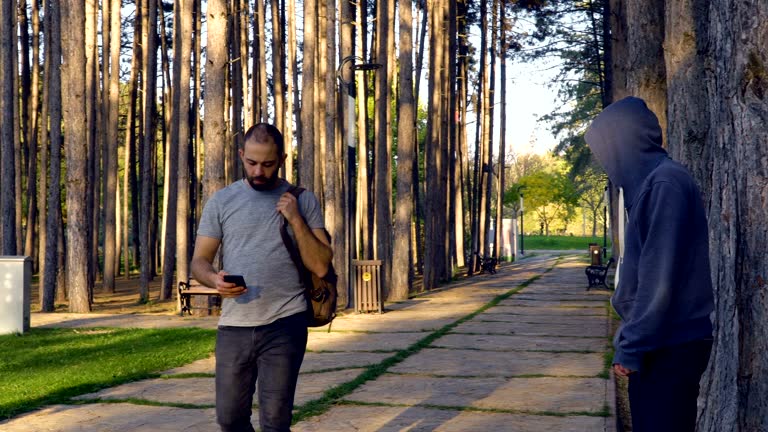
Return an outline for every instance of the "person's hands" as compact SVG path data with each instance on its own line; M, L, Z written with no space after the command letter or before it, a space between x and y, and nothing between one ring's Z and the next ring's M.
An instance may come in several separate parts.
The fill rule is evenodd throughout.
M247 288L242 286L237 286L235 283L225 282L223 276L227 274L227 273L223 271L219 271L216 276L216 288L222 298L231 298L239 296L243 294L247 291Z
M627 368L620 364L614 364L613 366L614 372L616 375L625 377L632 373L634 371Z
M293 225L295 221L300 220L301 216L298 209L298 203L296 197L292 194L286 191L280 198L275 209L279 212L284 216L291 225Z

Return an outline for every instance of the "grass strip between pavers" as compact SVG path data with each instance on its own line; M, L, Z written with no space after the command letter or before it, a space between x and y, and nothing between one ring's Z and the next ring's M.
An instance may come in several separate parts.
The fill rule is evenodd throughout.
M352 381L339 385L328 390L319 398L297 407L293 417L293 424L324 413L334 405L339 403L343 397L349 394L367 382L374 380L386 373L389 368L403 361L407 358L430 346L434 341L447 334L455 327L475 317L488 309L497 305L502 301L517 293L549 272L560 262L561 258L557 258L551 266L540 274L532 277L523 282L515 288L497 296L489 302L471 313L451 323L446 325L418 341L409 347L400 351L379 363L371 366Z
M358 406L400 407L419 407L433 409L452 411L480 412L483 413L502 413L507 414L530 415L559 417L578 416L605 417L610 417L610 408L606 405L599 411L568 411L564 412L550 411L504 409L498 408L487 408L467 406L438 405L434 404L413 404L415 405L374 402L364 402L343 400L339 402L339 405Z
M67 402L72 405L101 404L113 404L128 403L136 405L171 407L186 409L206 409L215 408L215 405L209 404L193 404L185 403L163 402L153 401L145 399L133 398L109 399L96 398L92 399L78 399Z

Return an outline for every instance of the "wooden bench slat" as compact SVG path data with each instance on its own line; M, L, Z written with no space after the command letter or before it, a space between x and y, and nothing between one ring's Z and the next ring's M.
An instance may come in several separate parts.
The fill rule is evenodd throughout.
M214 296L221 297L217 290L206 286L191 278L188 282L179 282L178 291L181 307L180 315L183 316L185 312L191 313L192 306L191 303L191 295L197 295Z

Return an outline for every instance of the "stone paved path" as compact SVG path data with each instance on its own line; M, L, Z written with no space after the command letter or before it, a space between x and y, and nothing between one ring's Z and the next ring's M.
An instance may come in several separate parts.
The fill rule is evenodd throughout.
M324 413L299 422L291 429L297 432L322 431L441 431L580 432L613 431L613 390L603 359L608 347L607 291L585 291L584 264L574 257L556 258L541 254L504 267L494 276L480 276L401 303L388 305L385 315L344 315L334 321L331 333L321 329L311 331L296 395L297 413L302 413L302 404L322 398L327 390L352 381L367 372L368 381L356 380L357 387L336 399ZM77 404L51 406L0 423L1 432L42 431L216 431L214 406L213 357L164 372L163 378L135 382L78 397ZM215 328L215 318L195 319L161 315L101 315L33 314L33 326L72 327L105 326L157 327L192 326ZM258 426L258 408L253 409L253 424ZM513 294L523 283L537 276L536 280Z

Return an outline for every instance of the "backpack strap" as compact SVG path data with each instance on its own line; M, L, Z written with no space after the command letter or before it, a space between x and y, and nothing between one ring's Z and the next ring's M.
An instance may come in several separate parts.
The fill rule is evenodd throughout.
M297 248L287 231L288 224L287 219L284 218L280 228L281 237L286 248L299 273L301 281L306 287L306 282L304 279L306 276L306 270ZM287 191L293 195L298 199L299 195L306 189L292 185Z

